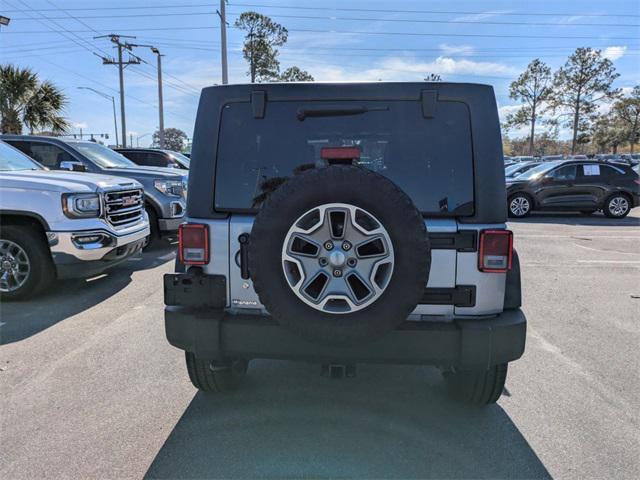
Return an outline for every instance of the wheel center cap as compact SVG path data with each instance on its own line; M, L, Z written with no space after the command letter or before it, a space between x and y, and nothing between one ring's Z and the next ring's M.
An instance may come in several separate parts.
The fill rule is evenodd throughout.
M329 256L329 262L332 267L341 267L345 264L346 260L346 256L342 252L338 251L333 251Z
M3 271L7 271L11 270L12 266L12 263L9 261L6 260L2 262L2 269Z

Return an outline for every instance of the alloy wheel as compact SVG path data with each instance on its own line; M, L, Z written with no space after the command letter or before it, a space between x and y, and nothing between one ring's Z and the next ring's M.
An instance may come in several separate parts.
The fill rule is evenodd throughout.
M517 196L511 200L510 205L510 209L513 215L520 217L525 215L529 212L530 204L527 198L523 196Z
M621 196L615 196L609 203L608 207L611 214L615 216L622 216L627 213L629 207L629 203L625 197Z
M9 240L4 239L0 239L0 292L6 293L15 291L19 289L25 284L29 277L31 270L31 265L28 257L24 249L19 245Z
M372 215L359 207L342 203L333 203L319 206L307 211L295 221L285 237L282 250L282 266L289 287L305 303L315 309L325 313L336 314L350 313L365 308L380 298L388 285L393 271L394 255L391 239L383 225Z

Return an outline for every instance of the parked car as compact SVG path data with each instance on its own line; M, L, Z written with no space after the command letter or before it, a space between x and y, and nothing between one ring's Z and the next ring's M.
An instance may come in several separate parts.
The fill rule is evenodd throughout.
M589 214L601 209L607 217L618 218L625 217L631 209L640 204L640 180L637 173L627 166L593 161L579 161L569 160L545 163L517 177L507 180L507 196L509 215L513 217L525 217L534 210L575 210Z
M118 153L104 146L94 142L63 139L56 137L13 135L1 135L1 139L14 146L46 167L53 170L68 170L111 175L135 179L143 185L145 196L145 208L149 217L152 241L157 239L161 234L175 234L184 217L187 188L187 175L180 170L156 167L143 167L137 165Z
M505 179L516 177L527 171L540 165L540 163L535 161L531 161L525 162L516 163L507 167L505 170Z
M43 290L55 279L92 276L114 266L140 251L150 233L148 218L145 212L142 185L135 180L118 177L74 172L49 171L16 149L0 140L0 298L4 300L31 298Z
M512 157L512 160L517 163L523 162L527 162L534 161L536 160L534 156L514 156L516 157Z
M555 161L562 160L565 158L561 155L545 155L547 156L542 156L540 160L542 162L550 162Z
M222 391L236 387L252 358L317 360L330 375L353 372L357 362L425 364L441 367L454 395L477 404L494 403L502 393L509 363L523 355L527 320L520 309L519 265L506 222L504 180L500 125L493 89L481 84L372 83L342 84L275 84L216 86L202 90L193 143L187 223L181 225L178 272L164 276L166 336L171 344L186 351L186 365L192 384L202 391Z
M158 149L126 148L116 148L115 151L121 154L138 165L147 166L174 168L188 170L190 161L187 157L180 153L168 150Z

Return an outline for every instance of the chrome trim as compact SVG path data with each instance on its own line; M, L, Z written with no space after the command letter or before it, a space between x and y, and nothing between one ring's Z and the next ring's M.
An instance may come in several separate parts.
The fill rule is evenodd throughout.
M104 210L104 217L107 222L117 228L122 228L139 222L144 219L144 194L142 189L138 188L129 188L125 189L113 190L104 191L102 195ZM125 203L125 199L132 203Z
M73 257L79 261L90 261L99 260L115 248L133 243L150 235L150 229L147 224L142 228L134 232L120 236L115 235L105 230L97 230L70 232L47 232L47 237L50 239L49 244L54 262L62 260L67 260L69 256ZM74 239L83 236L89 236L92 235L104 235L104 241L78 246Z

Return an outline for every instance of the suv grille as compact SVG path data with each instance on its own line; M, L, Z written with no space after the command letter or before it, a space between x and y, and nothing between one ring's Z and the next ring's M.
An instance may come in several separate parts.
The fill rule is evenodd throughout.
M104 193L104 208L106 219L110 224L117 228L125 227L136 223L142 220L144 208L144 198L142 189L131 189L129 190L114 191Z

